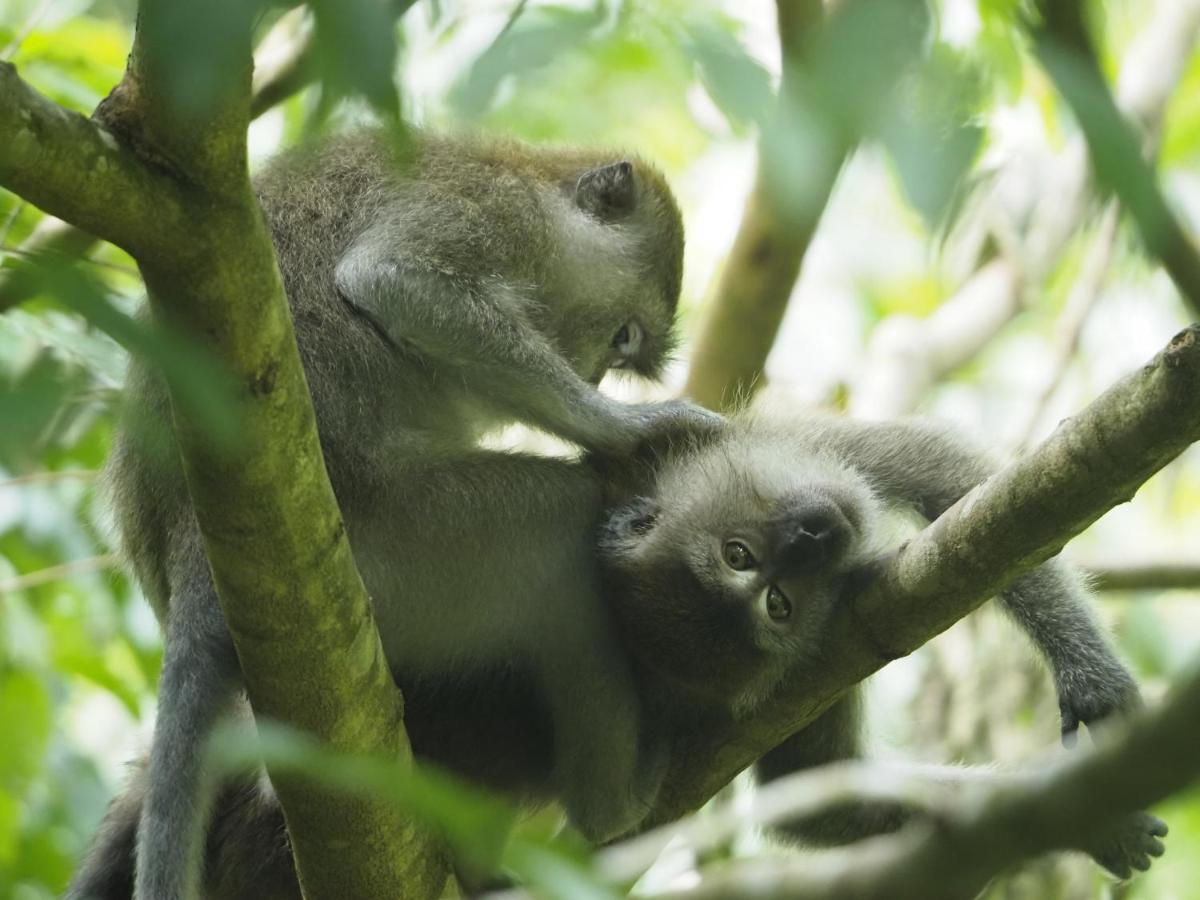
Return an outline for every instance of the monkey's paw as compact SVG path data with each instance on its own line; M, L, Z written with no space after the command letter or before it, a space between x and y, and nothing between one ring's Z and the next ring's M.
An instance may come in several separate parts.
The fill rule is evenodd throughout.
M727 424L724 417L692 402L680 399L655 403L639 404L635 408L640 431L639 445L655 444L674 438L705 438L718 433Z
M1080 724L1091 726L1108 718L1129 714L1141 708L1142 703L1137 686L1128 672L1118 665L1103 670L1086 668L1075 672L1063 673L1056 679L1061 721L1063 746L1072 747L1076 741Z
M1165 847L1161 839L1167 835L1168 827L1163 821L1148 813L1141 812L1125 817L1098 839L1083 848L1096 862L1113 875L1122 880L1130 878L1135 870L1146 871L1152 863L1152 859L1163 855Z

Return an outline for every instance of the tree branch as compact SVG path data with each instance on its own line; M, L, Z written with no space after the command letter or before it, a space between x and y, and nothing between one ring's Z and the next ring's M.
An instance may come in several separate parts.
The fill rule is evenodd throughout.
M1200 562L1181 553L1178 559L1144 560L1107 560L1102 563L1083 562L1082 567L1088 574L1094 589L1104 591L1162 591L1175 589L1200 590Z
M983 200L983 218L992 224L986 229L1003 249L999 256L986 258L955 294L924 320L894 316L883 322L872 337L866 365L851 394L850 408L852 415L883 420L913 411L931 385L979 354L1002 327L1022 310L1026 293L1041 284L1066 247L1084 225L1094 187L1084 139L1076 135L1064 153L1047 162L1055 168L1038 179L1045 189L1024 191L1033 199L1028 209L1007 210L1006 192L997 192ZM1168 103L1180 80L1200 30L1200 0L1174 0L1159 4L1154 15L1130 45L1122 61L1117 102L1123 112L1138 123L1147 152L1158 143ZM1013 154L1013 160L1026 171L1039 155L1027 152ZM1087 265L1096 265L1095 280L1103 277L1107 259L1095 259ZM1087 297L1078 286L1073 297L1081 305ZM1025 444L1036 420L1025 425ZM1013 173L1001 170L998 181L1013 177ZM1030 173L1021 170L1014 176L1028 178ZM1107 256L1100 247L1097 256Z
M786 687L749 721L711 723L682 739L672 769L648 824L665 823L695 809L749 764L822 713L841 693L894 659L908 654L1028 570L1057 553L1065 543L1110 508L1131 498L1139 485L1200 437L1200 326L1183 330L1150 364L1119 382L1075 417L1064 422L1046 443L982 484L906 545L859 596L839 608L821 645L828 648L817 665L803 666L790 675Z
M758 170L734 243L709 303L693 349L685 393L703 405L716 409L730 409L757 387L805 255L848 150L848 146L818 146L811 136L805 137L792 120L796 115L804 45L821 19L821 0L776 0L782 60L782 76L775 122L767 126L760 141ZM789 195L797 186L784 184L771 165L770 141L796 141L790 151L797 153L801 142L808 141L817 165L804 175L807 195L801 200Z
M341 751L410 760L401 699L386 663L365 590L357 572L326 472L273 247L250 184L245 151L250 107L250 7L235 0L198 4L182 0L141 0L131 60L122 81L98 108L95 122L65 112L22 85L11 66L0 67L0 130L17 138L0 145L0 182L32 201L130 249L142 269L154 318L185 330L222 362L238 393L242 442L232 451L191 420L170 384L175 437L212 572L255 714L293 724ZM298 872L307 898L436 896L446 876L439 846L387 803L321 791L286 771L272 777L287 821Z
M1196 669L1159 707L1136 718L1114 739L1105 740L1096 750L1074 752L1065 762L1042 771L978 780L975 796L957 796L954 802L939 803L936 820L815 857L742 863L703 878L695 888L655 895L664 899L802 897L806 900L922 900L974 896L994 874L1019 861L1051 850L1084 847L1101 838L1117 819L1150 806L1192 785L1200 771L1200 756L1195 753L1195 724L1200 718L1200 669ZM810 776L819 783L823 773L819 770ZM844 799L827 788L832 800ZM911 784L907 793L921 795Z
M104 127L53 103L22 80L12 64L0 61L0 133L6 136L0 144L0 184L49 213L71 220L76 226L100 236L133 253L162 253L171 240L186 235L186 216L179 186L163 174L145 166Z
M251 103L251 119L256 118L311 84L317 73L315 62L317 45L306 7L300 6L282 16L265 35L256 51ZM19 251L26 254L56 253L68 258L78 258L87 255L101 239L72 224L47 215L21 245ZM24 302L36 288L37 281L18 277L12 268L0 266L0 313ZM416 0L388 0L399 18Z
M1099 181L1115 193L1134 222L1149 253L1159 259L1194 315L1200 319L1200 256L1167 203L1158 186L1154 170L1143 158L1139 139L1118 108L1101 71L1085 27L1081 5L1075 0L1052 2L1045 0L1038 5L1042 20L1030 27L1036 54L1055 85L1074 112L1086 140Z

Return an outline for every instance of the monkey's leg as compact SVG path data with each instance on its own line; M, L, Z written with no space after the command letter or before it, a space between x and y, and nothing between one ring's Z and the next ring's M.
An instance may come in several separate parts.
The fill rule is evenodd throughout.
M230 710L240 688L240 670L196 533L179 577L172 577L172 600L168 615L163 668L160 676L157 717L147 775L147 789L138 835L135 897L141 900L188 900L196 896L200 883L205 829L212 796L203 768L204 746L221 718Z
M631 447L654 423L697 424L715 419L713 415L682 401L640 406L622 404L604 396L578 374L528 319L528 301L507 284L475 278L455 278L404 264L384 226L364 234L339 262L335 275L338 293L394 342L415 347L425 355L454 369L472 390L516 418L592 449L621 450Z
M633 829L650 810L666 768L667 754L645 760L640 755L640 708L635 685L625 659L599 650L608 641L556 641L555 660L544 665L549 677L545 687L553 719L556 769L555 776L570 820L591 842L602 843ZM648 763L652 771L644 771L643 762Z

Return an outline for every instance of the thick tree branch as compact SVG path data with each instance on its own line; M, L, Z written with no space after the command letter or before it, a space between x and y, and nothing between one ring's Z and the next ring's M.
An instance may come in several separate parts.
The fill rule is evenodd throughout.
M0 135L0 184L44 210L71 221L77 226L102 237L135 254L163 253L171 240L186 236L186 215L180 187L163 174L144 165L105 128L50 101L23 81L12 64L0 61Z
M1138 137L1117 106L1097 62L1084 22L1080 2L1047 2L1038 4L1042 19L1030 29L1038 58L1075 114L1086 139L1098 179L1117 196L1135 224L1148 251L1162 263L1195 317L1200 318L1200 256L1160 191L1153 168L1144 161Z
M306 7L298 7L280 18L265 35L256 51L251 102L251 119L256 118L311 84L317 75L316 59L317 45ZM86 256L101 239L68 222L47 215L19 247L23 254L55 253L69 259ZM0 266L0 313L29 299L37 284L36 280L18 277L12 268ZM387 0L399 18L416 0ZM51 208L34 201L39 207L52 212ZM153 216L142 221L155 221Z
M1010 583L1017 576L1057 553L1064 544L1107 510L1131 498L1139 485L1200 437L1200 326L1181 331L1151 363L1116 384L1081 413L1063 423L1043 445L979 486L902 549L859 596L839 609L821 646L828 648L817 665L805 666L792 673L783 691L749 721L712 723L679 741L680 751L648 825L669 821L697 808L742 769L817 716L844 691L896 658L907 655Z
M171 393L175 434L220 600L235 642L255 714L294 724L342 751L410 759L401 698L393 683L327 476L273 248L250 185L246 155L251 66L249 8L235 0L200 5L181 0L142 0L130 63L123 79L97 111L98 124L61 110L22 85L11 66L0 67L0 128L17 138L0 146L0 182L36 203L128 248L139 261L155 319L186 330L224 364L241 404L242 440L235 451L213 440ZM445 878L444 864L433 842L388 804L319 791L286 771L273 780L285 812L301 882L308 898L435 896Z

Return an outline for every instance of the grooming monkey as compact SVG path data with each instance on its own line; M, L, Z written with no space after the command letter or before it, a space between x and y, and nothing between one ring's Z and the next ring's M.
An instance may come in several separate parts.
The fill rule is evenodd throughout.
M679 212L662 176L645 164L600 151L546 151L507 142L417 134L402 148L376 130L284 153L256 179L256 190L275 245L330 478L351 536L364 535L362 508L373 489L413 461L468 450L491 426L519 420L591 449L621 452L655 431L714 422L716 417L682 402L628 407L604 397L594 387L610 368L655 376L668 353L681 276L683 238ZM172 438L162 424L170 420L166 391L158 375L135 359L128 382L129 414L106 474L123 547L165 630L165 652L138 847L137 895L144 900L191 897L198 882L207 802L202 785L202 744L240 695L240 671L217 598ZM438 611L456 625L441 627L421 591L407 588L414 605L389 610L407 627L394 629L393 654L437 674L475 671L521 650L539 650L531 662L545 685L555 729L556 772L570 817L587 836L604 840L634 825L644 810L632 787L654 777L638 774L637 710L631 678L610 655L614 642L591 639L604 630L602 619L570 616L550 647L531 639L510 595L488 611L453 602ZM580 708L569 672L608 673L615 686L609 708ZM388 557L426 554L428 537L417 536L390 546Z
M593 639L613 661L628 657L637 684L643 754L653 760L669 752L708 713L748 715L781 684L798 662L820 657L830 614L859 573L881 550L877 520L884 506L909 505L935 518L990 472L990 463L960 438L920 423L875 424L824 418L777 422L740 417L712 434L648 452L636 463L607 459L579 462L479 452L405 464L368 485L350 541L376 606L381 636L406 700L406 726L417 756L529 801L561 795L566 786L556 778L557 735L535 667L515 656L469 678L442 679L404 649L411 629L467 629L494 610L519 601L531 641L554 644L566 619L579 615L597 625ZM1137 689L1088 612L1086 592L1066 565L1052 560L1018 579L999 599L1048 658L1068 731L1137 705ZM223 899L298 896L279 809L268 792L240 781L225 787L207 843L206 897ZM146 783L141 776L111 807L95 847L77 876L72 897L128 897L133 840ZM851 693L759 762L762 777L856 756L860 750L857 694ZM875 803L792 824L790 831L811 842L843 842L900 827L915 811ZM1138 813L1088 852L1122 878L1161 852L1165 825ZM591 711L612 708L614 688L605 672L568 672L581 703ZM408 595L424 598L425 619L414 619ZM395 552L419 539L424 550L419 556ZM959 780L962 769L946 768L946 779ZM611 752L607 737L592 752Z

